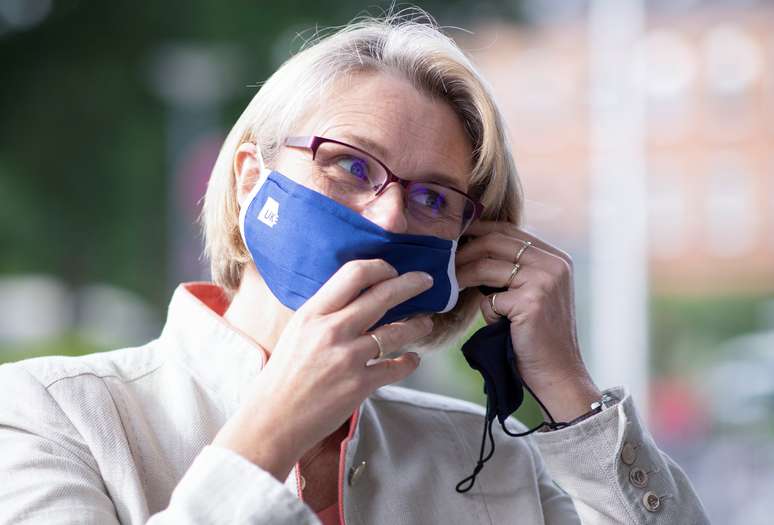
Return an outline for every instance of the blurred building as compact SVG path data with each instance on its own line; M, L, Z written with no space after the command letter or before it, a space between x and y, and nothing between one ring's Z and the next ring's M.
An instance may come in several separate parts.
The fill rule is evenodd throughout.
M647 98L646 141L651 289L655 293L762 293L774 291L774 110L774 5L732 3L678 11L649 11L643 38L632 51L630 67L618 74L631 76L643 87ZM538 230L561 245L586 246L589 225L590 127L588 26L580 20L527 28L500 25L481 27L463 43L488 78L505 113L527 199L525 228Z

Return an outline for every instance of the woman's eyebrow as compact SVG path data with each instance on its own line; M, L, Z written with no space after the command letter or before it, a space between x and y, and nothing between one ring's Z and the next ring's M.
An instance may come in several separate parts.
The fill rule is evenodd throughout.
M453 188L466 193L466 189L461 189L457 180L448 175L441 173L433 172L423 176L422 180L426 182L433 182Z
M349 142L378 157L383 162L387 164L385 159L388 155L387 151L382 144L371 139L350 133L342 133L343 140ZM435 172L431 172L422 179L427 182L434 182L454 188L460 191L466 191L458 187L458 182L455 178L443 173ZM399 173L395 175L401 176Z
M342 140L349 142L356 146L361 148L367 152L378 157L381 161L386 163L386 157L388 157L388 152L381 143L372 140L368 138L350 133L343 133L342 136L343 136Z

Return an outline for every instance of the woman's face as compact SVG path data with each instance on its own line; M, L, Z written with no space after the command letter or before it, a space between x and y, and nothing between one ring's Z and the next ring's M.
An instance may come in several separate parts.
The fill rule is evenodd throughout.
M448 104L431 98L418 91L403 79L382 73L359 73L342 80L331 90L333 94L295 131L293 135L316 135L343 141L363 149L382 161L399 177L403 179L438 182L467 192L472 165L472 148L461 121ZM422 233L405 214L402 190L398 184L391 184L380 196L356 211L385 229L397 233ZM300 182L313 169L310 151L283 147L274 165L274 169Z

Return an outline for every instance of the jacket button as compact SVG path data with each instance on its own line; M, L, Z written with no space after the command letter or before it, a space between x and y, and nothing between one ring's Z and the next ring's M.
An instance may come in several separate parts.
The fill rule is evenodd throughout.
M636 448L632 443L626 442L623 447L620 456L624 464L628 465L632 465L636 460L637 455Z
M631 484L639 488L644 488L648 483L649 477L647 472L643 468L635 467L631 469L629 475L629 479Z
M661 502L660 497L656 494L654 492L648 491L643 496L642 500L644 505L647 510L651 512L655 512L659 510Z
M366 461L362 461L359 465L354 466L350 468L348 478L348 483L351 487L362 474L365 469Z

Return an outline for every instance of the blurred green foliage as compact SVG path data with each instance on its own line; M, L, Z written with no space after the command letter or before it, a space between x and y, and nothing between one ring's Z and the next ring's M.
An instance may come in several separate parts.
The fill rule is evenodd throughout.
M651 374L658 376L679 371L684 374L696 373L723 359L721 343L737 335L774 328L762 314L764 308L774 300L774 296L740 296L700 296L696 297L666 296L653 297L650 302L650 322Z
M53 355L76 356L107 350L96 345L95 344L76 332L71 332L59 337L35 342L3 346L0 350L0 364L8 362L13 362L24 359Z

